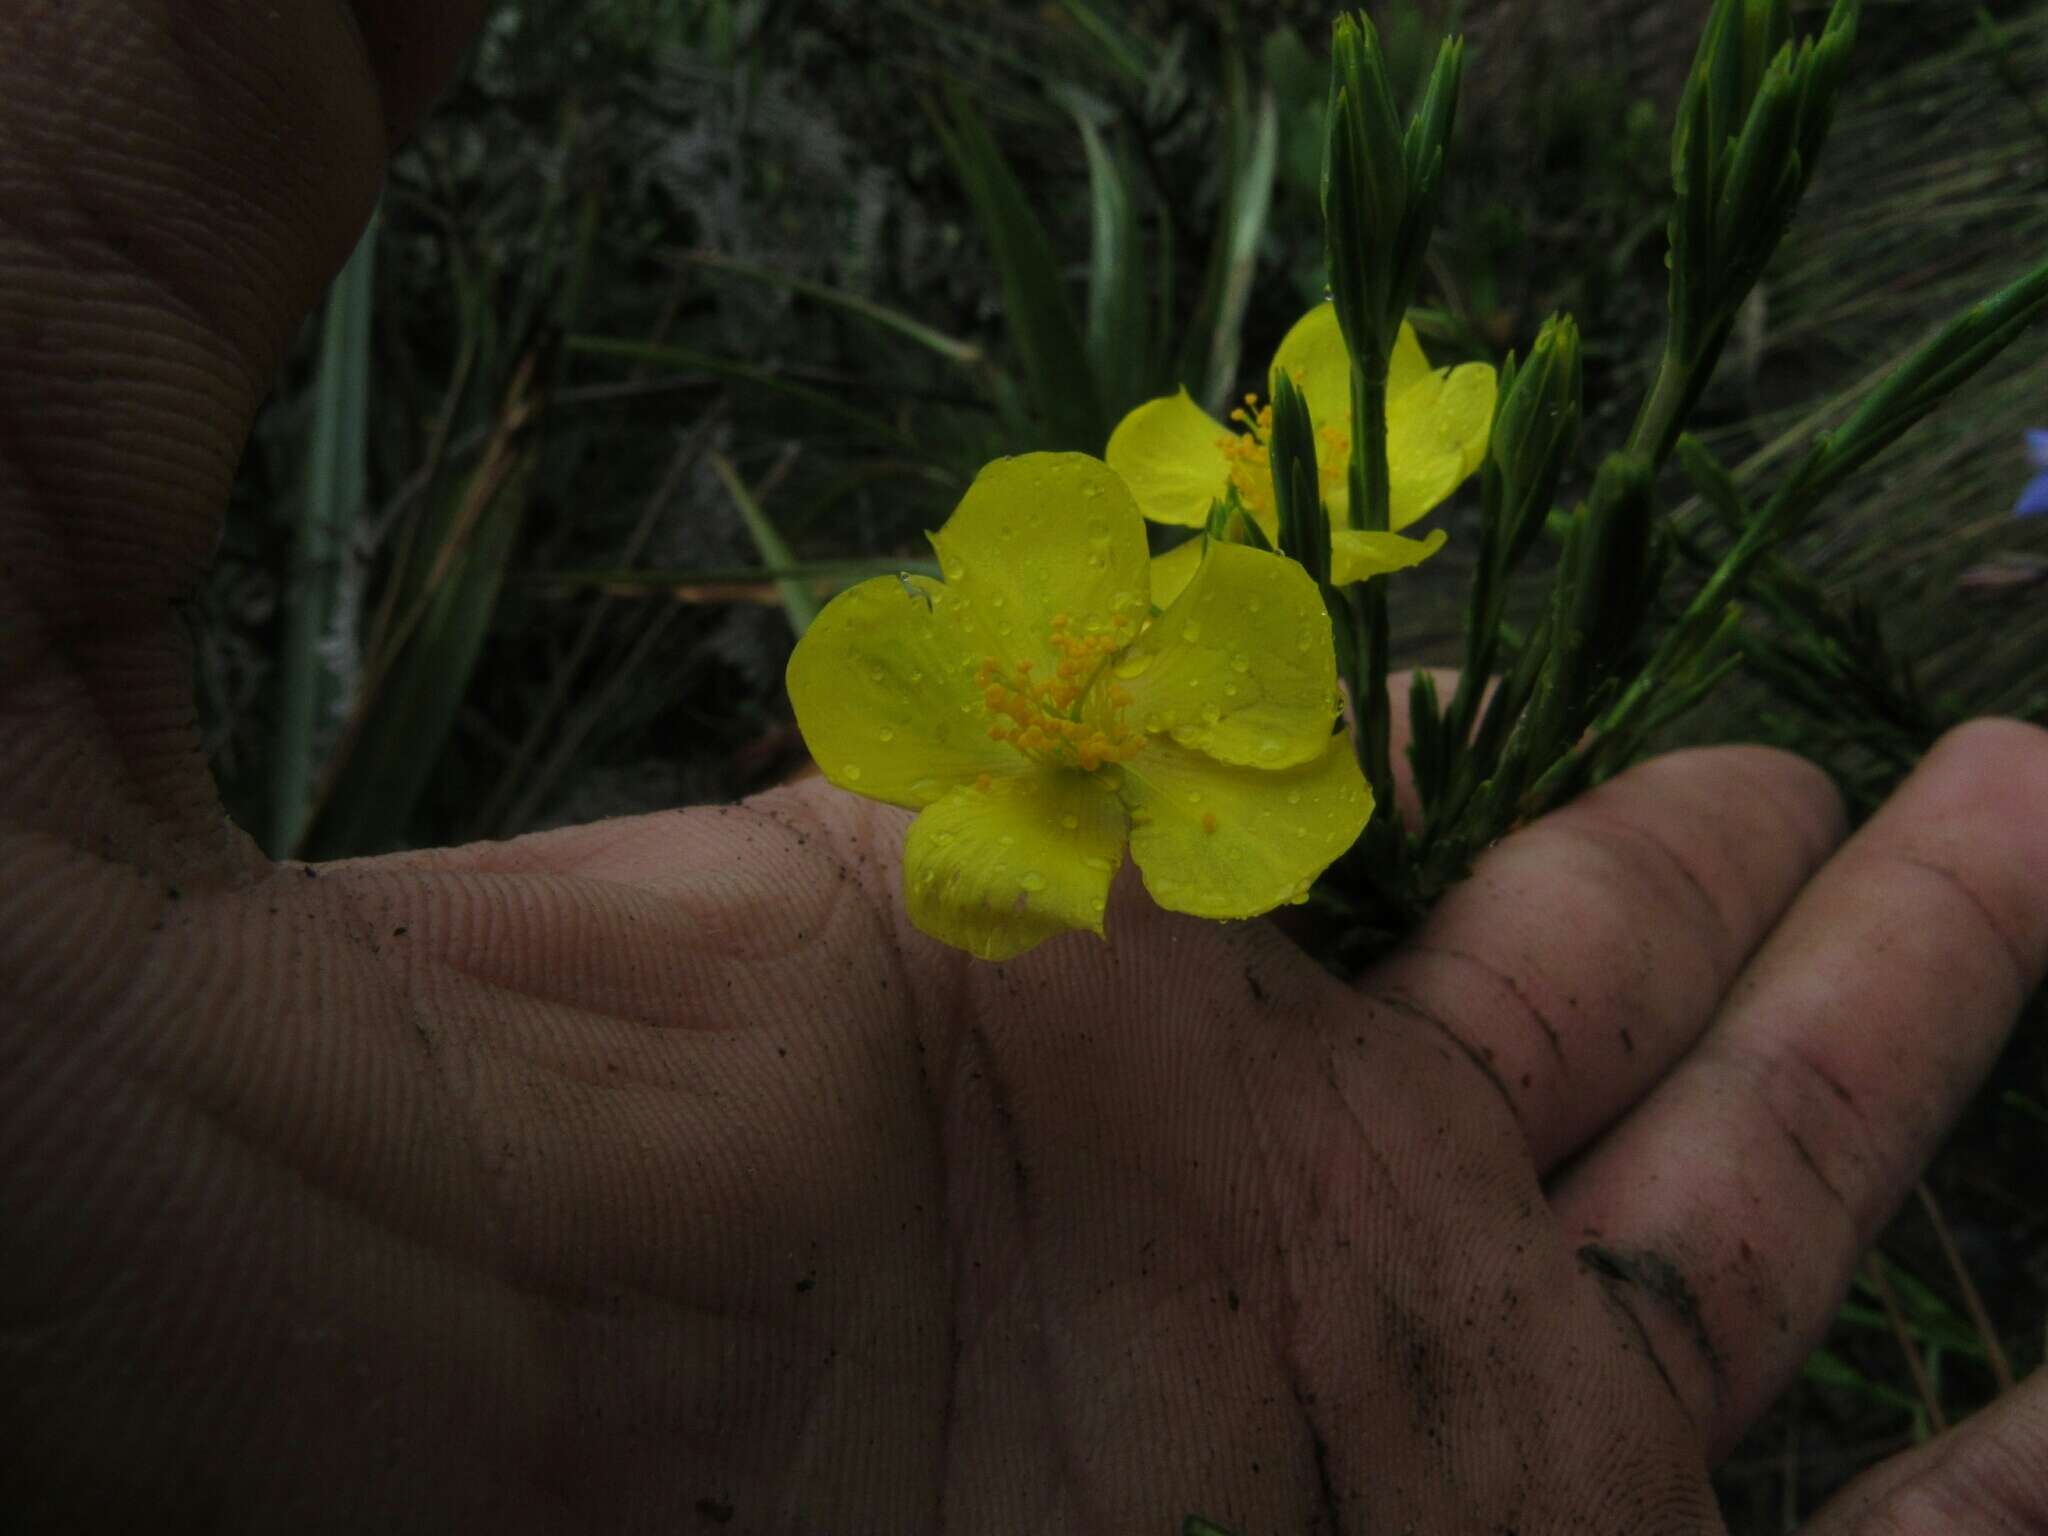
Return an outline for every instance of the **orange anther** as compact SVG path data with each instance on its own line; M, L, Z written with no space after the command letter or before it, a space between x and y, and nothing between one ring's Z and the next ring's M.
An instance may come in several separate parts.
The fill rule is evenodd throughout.
M1205 812L1200 820L1204 831L1212 834L1217 830L1218 822L1216 815L1212 812Z

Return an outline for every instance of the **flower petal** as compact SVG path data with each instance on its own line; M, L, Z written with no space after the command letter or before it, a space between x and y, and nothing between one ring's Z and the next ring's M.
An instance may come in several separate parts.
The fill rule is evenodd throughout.
M1118 796L1101 777L1070 770L1041 770L981 787L963 786L923 811L908 831L903 864L906 909L917 927L930 936L989 960L1006 960L1059 933L1080 927L1101 935L1109 883L1121 860L1127 816Z
M1331 584L1341 586L1416 565L1442 548L1446 540L1446 532L1437 528L1420 540L1382 531L1371 533L1353 529L1334 529L1331 538Z
M1268 375L1269 399L1272 374L1287 373L1304 396L1313 426L1319 431L1330 426L1349 436L1350 427L1350 361L1333 302L1325 302L1308 311L1288 330L1275 353Z
M1157 734L1224 762L1275 770L1310 761L1322 755L1336 711L1336 678L1331 622L1313 583L1298 563L1244 546L1213 540L1181 596L1113 663L1112 676L1130 695L1125 717L1154 738L1134 761L1140 762L1158 746Z
M1390 394L1388 409L1388 452L1390 483L1390 526L1397 531L1415 521L1449 496L1480 464L1486 449L1495 402L1496 380L1495 370L1486 364L1465 364L1453 369L1432 373L1396 395Z
M1107 464L1124 478L1144 517L1159 523L1202 527L1213 504L1228 484L1228 466L1220 446L1233 432L1198 406L1184 388L1175 395L1156 398L1135 408L1115 427L1104 454Z
M2023 489L2014 509L2014 516L2024 518L2048 514L2048 472L2033 477Z
M2027 457L2032 465L2039 469L2048 470L2048 429L2032 428L2025 431L2024 436Z
M1347 734L1329 736L1324 752L1312 762L1279 772L1228 766L1165 741L1156 742L1124 767L1121 794L1131 810L1132 855L1154 900L1164 908L1208 918L1243 918L1305 899L1313 879L1353 844L1369 817L1373 803Z
M1395 346L1389 360L1388 395L1390 401L1427 377L1432 371L1413 325L1404 320L1399 329Z
M1020 753L987 737L989 718L973 673L979 656L962 624L964 613L945 587L921 577L870 579L837 595L821 612L792 652L785 683L805 742L829 780L840 787L897 805L920 808L985 772L1009 776L1032 766Z
M1151 601L1157 607L1168 607L1184 591L1202 560L1205 535L1197 534L1164 553L1153 558L1150 565Z
M983 468L942 530L931 536L950 594L972 639L970 664L993 655L1007 668L1026 661L1044 677L1057 665L1059 654L1050 642L1054 617L1064 614L1075 633L1106 629L1119 618L1135 630L1149 610L1149 562L1143 522L1124 482L1102 462L1078 453L1037 453L996 460Z

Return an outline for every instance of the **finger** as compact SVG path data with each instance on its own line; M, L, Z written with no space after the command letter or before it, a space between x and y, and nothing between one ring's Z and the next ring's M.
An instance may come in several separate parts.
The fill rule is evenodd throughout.
M1802 1529L1806 1536L1903 1536L1923 1532L1954 1536L1995 1536L2048 1530L2048 1371L2038 1371L2027 1381L1960 1426L1927 1443L1881 1464L1852 1483Z
M1718 1456L1766 1404L1821 1333L1855 1263L1990 1064L2048 958L2048 733L2007 722L1981 722L1948 735L1890 802L1813 881L1745 972L1701 1045L1553 1192L1555 1211L1588 1269L1637 1327Z
M232 0L80 0L69 5L0 6L0 552L0 625L9 677L9 730L0 735L0 778L18 818L136 862L158 862L158 830L168 824L186 852L244 861L246 849L229 847L197 746L174 603L208 560L247 425L298 322L355 239L375 194L387 144L380 79L390 80L392 108L404 114L449 57L452 7L367 7L368 41L340 0L300 0L256 10Z
M1450 1036L1513 1109L1539 1170L1547 1170L1627 1108L1705 1028L1730 979L1842 834L1840 803L1819 770L1786 754L1755 748L1724 748L1675 754L1645 763L1509 838L1480 861L1471 878L1448 894L1414 938L1364 978L1361 989L1399 1021Z

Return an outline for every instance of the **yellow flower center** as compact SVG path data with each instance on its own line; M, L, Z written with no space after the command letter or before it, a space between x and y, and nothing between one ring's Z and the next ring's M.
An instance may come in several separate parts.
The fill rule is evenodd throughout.
M1119 613L1105 630L1077 634L1067 614L1053 617L1049 642L1059 657L1053 678L1035 679L1033 662L1024 659L1007 667L996 657L986 657L975 675L988 711L995 717L987 732L991 740L1004 741L1035 760L1054 766L1075 766L1092 773L1106 763L1127 761L1145 747L1144 734L1127 728L1122 715L1132 696L1115 683L1097 687L1106 663L1133 640L1130 618Z
M1278 524L1268 443L1272 433L1272 405L1260 403L1258 395L1247 393L1243 405L1231 412L1231 419L1244 429L1217 442L1225 458L1230 482L1247 511L1270 533ZM1320 495L1327 501L1335 488L1342 483L1348 466L1349 434L1329 425L1318 429L1318 474Z

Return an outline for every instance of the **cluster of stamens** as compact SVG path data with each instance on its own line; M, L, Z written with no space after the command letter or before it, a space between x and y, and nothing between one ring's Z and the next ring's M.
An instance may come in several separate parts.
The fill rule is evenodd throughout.
M1277 514L1273 496L1269 445L1274 418L1271 403L1261 404L1257 394L1246 393L1242 405L1231 412L1231 420L1243 429L1217 441L1227 466L1229 479L1246 508L1269 519ZM1342 480L1349 451L1348 434L1328 425L1317 431L1319 491L1326 500Z
M1097 718L1082 718L1078 707L1104 664L1132 640L1130 619L1117 614L1106 631L1076 633L1069 617L1062 613L1051 620L1050 646L1060 656L1052 677L1036 680L1032 661L1020 660L1006 673L997 657L985 657L976 675L986 707L996 718L987 731L991 740L1004 741L1032 756L1075 765L1091 773L1106 763L1127 761L1145 747L1143 733L1126 731L1121 712L1132 700L1128 691L1112 683L1101 695L1107 711L1091 711Z

